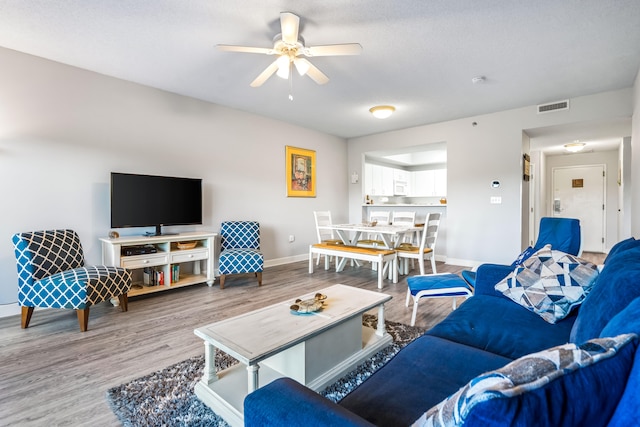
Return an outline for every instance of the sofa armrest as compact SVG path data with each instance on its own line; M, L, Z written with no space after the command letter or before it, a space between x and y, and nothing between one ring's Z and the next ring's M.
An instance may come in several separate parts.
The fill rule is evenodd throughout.
M502 296L502 294L494 290L495 285L503 279L515 269L512 267L507 265L493 264L481 264L477 270L476 281L474 291L475 296L480 294L496 296Z
M355 414L289 378L280 378L262 387L246 396L244 403L244 427L258 426L263 427L279 427L283 426L292 427L328 426L343 427L353 426L364 427L372 427L373 425Z

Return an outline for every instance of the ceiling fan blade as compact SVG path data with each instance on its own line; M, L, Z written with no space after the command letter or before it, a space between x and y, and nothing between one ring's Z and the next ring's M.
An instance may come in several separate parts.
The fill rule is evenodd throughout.
M270 55L275 53L273 49L271 48L250 47L218 44L216 45L217 49L224 51L234 52L251 53L255 53L266 54Z
M277 60L276 60L269 65L250 85L252 87L258 87L262 85L266 80L278 70L278 65Z
M310 62L303 58L302 60L306 61L308 63L309 67L306 73L310 78L320 85L325 84L329 81L329 78Z
M281 33L282 41L286 44L292 45L296 44L298 40L299 30L299 17L293 13L287 12L283 12L280 14L281 26Z
M330 56L353 55L357 55L361 54L362 50L362 46L357 43L350 43L348 44L341 44L329 45L317 46L309 47L304 49L304 54L308 56Z

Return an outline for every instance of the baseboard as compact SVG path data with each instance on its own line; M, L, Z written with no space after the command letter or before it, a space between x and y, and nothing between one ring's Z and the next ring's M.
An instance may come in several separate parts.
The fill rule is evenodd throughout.
M447 258L445 261L446 264L471 268L476 267L482 264L482 262L475 261L471 260L459 259L451 258ZM436 260L438 260L438 257L436 257Z
M12 316L21 314L21 308L18 304L17 302L13 303L0 305L0 318Z
M296 255L294 256L275 259L265 260L265 267L270 267L282 265L302 261L308 261L308 252L304 254Z

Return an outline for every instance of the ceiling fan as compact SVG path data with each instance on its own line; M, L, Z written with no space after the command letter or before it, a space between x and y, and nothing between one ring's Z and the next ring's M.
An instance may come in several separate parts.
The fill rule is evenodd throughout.
M282 12L280 15L281 33L275 36L273 48L250 47L218 44L217 48L223 51L249 53L257 53L278 56L264 71L263 70L249 86L254 87L259 87L270 77L275 73L280 77L286 79L290 78L293 66L301 76L306 74L318 84L324 84L330 81L328 77L308 60L304 57L357 55L362 52L362 46L357 43L326 45L306 47L303 39L299 32L299 16L289 12Z

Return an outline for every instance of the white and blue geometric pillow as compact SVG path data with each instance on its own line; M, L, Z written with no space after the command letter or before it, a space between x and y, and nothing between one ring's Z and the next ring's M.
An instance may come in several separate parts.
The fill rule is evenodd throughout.
M552 250L551 245L547 245L514 269L507 277L494 286L496 290L520 305L539 315L546 321L553 324L567 316L572 308L580 304L591 290L598 275L597 266L590 262L557 250Z

